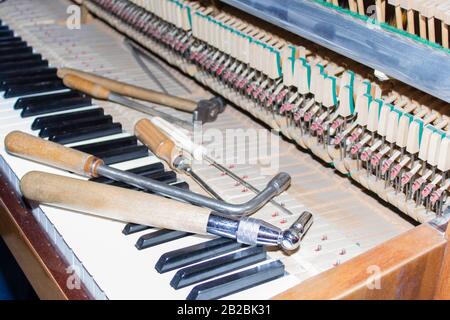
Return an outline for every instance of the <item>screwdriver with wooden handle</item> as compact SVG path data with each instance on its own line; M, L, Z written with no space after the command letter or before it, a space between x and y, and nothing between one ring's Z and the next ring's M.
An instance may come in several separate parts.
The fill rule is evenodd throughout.
M58 77L64 80L68 75L72 75L94 83L118 95L125 96L166 106L170 107L193 114L193 121L201 121L202 123L215 121L220 113L224 111L226 106L223 100L219 97L215 97L211 99L197 102L187 99L163 93L149 89L129 84L90 73L79 70L68 68L60 68L57 72Z
M216 199L223 200L211 187L194 172L189 160L183 154L182 150L178 148L174 141L169 137L148 119L141 119L136 124L134 128L134 132L137 138L145 145L159 158L163 160L173 169L177 171L182 172L189 176L207 192Z
M283 230L260 219L245 217L240 218L223 215L213 211L146 193L58 175L36 171L32 171L23 176L20 183L20 190L27 199L104 218L167 229L199 234L211 234L234 239L238 242L249 245L277 246L289 252L298 248L301 240L311 225L313 219L311 213L305 211L288 230Z
M19 131L14 131L5 136L5 148L8 153L24 158L72 172L89 177L94 177L103 176L113 180L121 182L173 198L181 201L185 201L196 205L209 208L215 211L230 215L248 215L253 213L260 209L272 199L286 190L290 184L291 178L287 173L280 172L272 178L264 189L251 199L246 202L238 204L230 203L187 190L168 185L160 181L145 177L108 166L100 159L92 155Z
M192 129L193 123L186 121L180 119L166 113L158 110L153 107L142 104L127 98L114 92L99 84L72 74L66 74L63 79L63 83L68 87L83 92L96 99L110 101L147 114L153 116L160 117L188 129Z

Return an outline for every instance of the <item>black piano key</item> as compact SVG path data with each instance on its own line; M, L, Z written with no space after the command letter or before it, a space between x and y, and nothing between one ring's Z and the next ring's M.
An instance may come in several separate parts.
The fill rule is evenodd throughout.
M222 275L229 273L233 271L253 265L263 261L267 259L267 255L265 249L260 246L253 246L255 247L250 247L243 250L220 257L191 266L182 269L177 271L170 283L173 288L178 289L200 282Z
M113 123L111 124L101 125L92 127L88 127L75 130L74 131L65 133L58 136L53 136L49 137L49 140L55 142L62 144L66 144L78 142L91 139L122 133L122 125L119 123Z
M133 136L121 138L103 141L84 145L77 146L73 147L74 149L91 154L96 154L104 152L127 146L137 146L137 139L134 135Z
M3 46L0 42L0 59L6 56L10 56L14 54L18 55L21 54L29 54L33 53L33 52L32 48L28 47L26 43L24 42L14 42L12 43L4 43Z
M131 169L125 171L132 173L140 175L144 175L149 176L164 172L164 165L160 162L156 163L136 168ZM104 183L109 184L114 182L110 179L105 177L96 177L98 178L93 178L89 180L95 182L100 183ZM78 149L78 150L83 151L83 150Z
M189 189L189 185L188 183L184 181L181 181L175 184L172 184L172 185L182 189L188 190Z
M156 174L160 173L164 171L164 166L161 162L157 162L152 164L128 170L127 171L131 173L148 176L149 175Z
M141 174L140 176L153 179L158 181L161 182L169 184L174 183L177 181L177 176L175 172L171 171L166 171L164 172L160 172L149 175L145 175ZM141 188L130 186L122 182L115 181L109 180L102 183L107 184L113 186L119 187L128 188L135 190L142 190ZM154 193L150 191L146 192L152 193Z
M122 233L125 235L129 235L143 231L148 230L153 228L153 227L136 224L132 223L127 223L122 231Z
M30 47L25 46L23 47L17 46L19 47L15 48L12 45L8 46L3 48L5 49L0 49L0 60L2 56L7 56L15 54L33 53L33 49Z
M20 41L22 42L14 42L10 43L6 42L0 43L0 55L5 55L4 52L9 52L18 49L28 48L33 49L24 41ZM17 52L20 53L22 52Z
M42 139L50 136L56 136L61 135L74 130L82 128L108 124L112 123L112 116L108 115L103 115L101 116L94 116L96 117L78 119L63 121L59 123L53 123L46 127L40 130L39 135Z
M281 277L285 274L285 267L281 261L276 261L261 265L223 277L195 286L188 295L187 300L212 300L221 298L254 287Z
M193 234L187 232L167 230L163 229L164 230L159 230L142 236L138 239L135 245L138 250L141 250L156 246L161 244L183 238Z
M40 59L42 60L30 60L14 62L0 63L0 72L6 72L12 70L25 70L30 68L39 67L44 67L48 66L48 60L44 60Z
M28 117L63 111L81 108L91 106L92 102L90 98L86 97L82 98L77 98L60 100L56 100L52 102L47 104L43 103L37 104L31 104L24 108L21 113L21 117Z
M171 186L184 189L188 190L189 188L189 184L183 181L178 181L180 182L171 183Z
M67 89L60 78L59 80L38 82L33 84L20 85L14 86L9 87L5 92L4 97L6 98L10 98L41 93L45 92L62 90Z
M0 43L0 49L3 48L13 48L22 47L26 47L28 46L26 42L20 39L19 41L18 38L8 38L8 39L1 42Z
M37 117L33 122L31 128L33 130L38 130L48 126L54 123L60 123L64 121L75 119L79 119L88 118L96 116L100 116L104 115L104 110L101 108L97 108L93 109L66 113L48 116Z
M177 182L177 174L173 171L167 171L163 172L157 173L151 175L147 174L141 174L141 176L154 179L164 183L171 184Z
M11 36L7 37L0 38L0 44L7 43L15 43L23 41L21 37Z
M47 81L57 80L58 79L56 75L49 75L43 74L45 75L31 76L30 76L26 78L21 77L21 78L10 79L2 81L0 81L0 90L4 91L8 89L10 87L16 85L24 85L32 83Z
M0 37L9 37L14 35L14 31L10 30L6 29L8 30L0 30Z
M43 67L34 67L36 68L31 68L27 70L16 70L4 72L0 72L0 79L1 81L19 77L24 76L24 77L34 75L42 74L46 73L50 73L52 72L56 74L56 70L55 68Z
M14 105L14 109L23 109L27 107L47 106L51 104L55 104L57 105L67 100L75 98L86 98L86 95L80 93L76 91L71 90L63 92L46 94L36 96L19 98Z
M3 64L3 63L19 61L30 60L42 60L42 58L41 54L31 53L27 53L23 54L19 54L7 56L3 56L1 59L1 63Z
M0 25L0 30L3 30L1 31L5 30L9 30L9 26L7 25Z
M116 149L99 153L94 155L102 159L105 164L109 165L122 162L133 160L145 157L149 154L147 146L137 145L135 146L126 146Z
M189 265L203 260L208 259L230 252L237 250L245 246L232 239L222 238L218 238L194 245L165 253L160 257L155 266L155 268L159 273L163 273Z

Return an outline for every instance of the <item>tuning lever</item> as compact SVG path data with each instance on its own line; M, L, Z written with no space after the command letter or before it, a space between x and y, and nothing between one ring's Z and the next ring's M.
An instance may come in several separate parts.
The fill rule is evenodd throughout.
M187 112L193 113L193 121L212 122L216 120L218 115L224 111L225 107L225 103L222 98L217 97L207 100L202 100L197 103L197 102L187 99L170 95L149 89L110 79L90 73L74 69L66 68L60 68L57 73L59 77L65 80L69 76L75 76L82 79L87 80L100 86L104 89L117 94L170 107ZM100 97L98 99L106 99Z
M27 173L21 180L20 188L23 195L28 199L109 219L168 229L200 234L212 234L234 239L241 243L249 245L259 245L276 246L289 251L297 249L303 236L309 228L312 222L312 215L305 211L296 222L288 230L284 231L260 219L245 217L240 218L227 216L188 204L175 201L154 195L128 189L41 172L35 171Z
M19 131L14 131L7 135L5 141L5 145L7 152L26 159L32 160L90 177L103 176L121 182L173 198L200 206L209 208L215 211L231 215L249 215L255 212L276 196L280 194L287 189L290 184L291 178L287 173L279 173L270 181L264 189L251 199L246 202L238 204L229 203L218 199L213 199L203 195L171 186L159 181L116 169L112 167L105 165L103 161L93 156Z

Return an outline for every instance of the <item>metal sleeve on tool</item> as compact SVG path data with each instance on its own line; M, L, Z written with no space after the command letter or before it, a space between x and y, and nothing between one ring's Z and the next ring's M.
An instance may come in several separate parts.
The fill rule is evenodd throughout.
M258 237L259 233L260 225L258 221L252 218L244 217L242 217L239 222L238 229L236 235L236 237L238 242L247 244L252 245L256 245L258 242Z

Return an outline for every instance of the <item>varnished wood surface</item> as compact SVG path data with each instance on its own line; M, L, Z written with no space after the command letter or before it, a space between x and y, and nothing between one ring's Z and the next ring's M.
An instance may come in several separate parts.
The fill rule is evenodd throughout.
M20 201L18 196L13 190L6 180L4 172L0 169L0 234L33 287L37 294L41 299L74 300L86 300L91 298L87 291L82 285L80 289L71 290L67 286L67 282L69 274L66 271L70 264L62 258L58 251L51 243L44 231L40 226L28 208Z
M438 285L434 299L445 299L450 300L450 223L447 227L445 236L447 240L447 244L439 277Z
M51 166L90 177L95 176L95 170L103 161L89 154L70 148L64 146L60 144L37 137L21 131L13 131L8 134L5 139L5 149L10 153L17 156Z
M199 207L186 203L151 194L103 184L36 171L30 171L21 179L20 188L24 196L28 199L42 203L48 204L118 221L128 222L172 230L176 230L200 234L206 234L206 230L210 209Z
M145 145L159 158L164 160L168 165L172 167L173 161L179 156L181 152L176 145L170 138L148 119L142 119L136 123L134 131L137 138Z
M112 92L129 97L151 102L171 107L188 112L194 112L197 108L197 103L193 101L179 97L169 95L149 89L125 83L86 72L68 68L60 68L58 71L58 76L63 79L65 84L72 88L80 90L105 101L107 97L105 90L109 90ZM97 85L97 89L101 86L103 90L101 95L96 96L95 92L91 92ZM91 84L80 86L83 83L81 79L91 82ZM70 80L66 80L66 78L70 79L70 76L76 76ZM72 79L78 79L75 81Z
M423 224L368 251L354 258L343 264L307 280L295 287L275 297L275 299L433 299L435 292L439 287L439 275L444 257L445 248L448 243L445 235L427 224Z
M68 87L80 91L97 99L104 100L108 100L111 92L108 89L101 85L92 81L73 74L66 74L63 78L63 83Z

